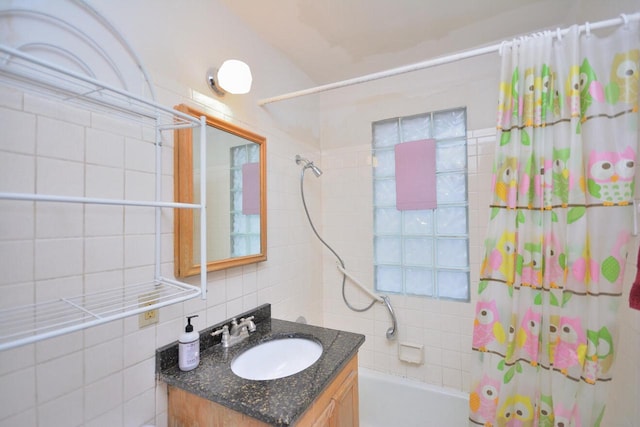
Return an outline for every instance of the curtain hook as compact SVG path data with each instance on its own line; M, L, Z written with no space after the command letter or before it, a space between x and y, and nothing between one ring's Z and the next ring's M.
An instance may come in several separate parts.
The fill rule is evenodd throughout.
M503 40L500 45L499 50L499 55L501 56L503 55L503 51L506 44L507 43L506 40Z
M587 38L589 38L591 35L591 26L589 22L585 22L585 33Z
M562 33L560 28L558 27L556 31L556 36L559 42L563 41L562 40Z
M620 16L622 20L625 27L627 27L629 23L629 19L627 15L623 13Z

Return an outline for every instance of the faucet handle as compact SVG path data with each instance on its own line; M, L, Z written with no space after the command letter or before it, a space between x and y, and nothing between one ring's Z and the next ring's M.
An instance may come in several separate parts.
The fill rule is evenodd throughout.
M229 329L227 325L224 325L223 327L215 331L210 334L212 337L222 334L221 343L222 341L223 345L229 341Z
M232 335L236 336L239 332L238 326L239 326L238 322L236 318L232 318L231 322L230 333Z
M247 328L249 332L253 332L256 330L256 326L254 322L253 323L254 316L251 316L247 318L241 318L240 320L240 324L244 324L246 323Z
M211 333L211 336L216 336L221 334L226 335L224 334L228 334L229 330L228 325L224 325L223 327Z

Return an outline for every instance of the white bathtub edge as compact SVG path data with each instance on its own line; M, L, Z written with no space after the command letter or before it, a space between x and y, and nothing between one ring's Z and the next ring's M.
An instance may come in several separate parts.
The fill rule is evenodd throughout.
M469 400L469 393L449 387L441 386L423 382L413 378L400 376L389 373L385 373L364 367L358 367L358 375L385 381L390 381L396 384L406 384L416 388L441 394L448 396Z

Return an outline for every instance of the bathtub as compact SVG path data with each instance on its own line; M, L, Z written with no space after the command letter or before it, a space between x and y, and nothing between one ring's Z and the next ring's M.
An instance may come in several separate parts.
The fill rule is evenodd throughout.
M360 427L463 427L468 425L468 393L438 387L413 380L380 373L366 368L361 367L358 372L359 378L359 404Z

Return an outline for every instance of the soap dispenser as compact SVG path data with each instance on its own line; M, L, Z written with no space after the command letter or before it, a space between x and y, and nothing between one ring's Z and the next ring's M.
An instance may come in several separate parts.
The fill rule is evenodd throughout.
M185 332L181 334L178 341L179 341L179 368L183 371L188 371L192 370L198 366L200 360L199 349L199 333L193 331L193 327L191 324L191 319L199 315L194 315L192 316L187 316L187 324L185 328Z

